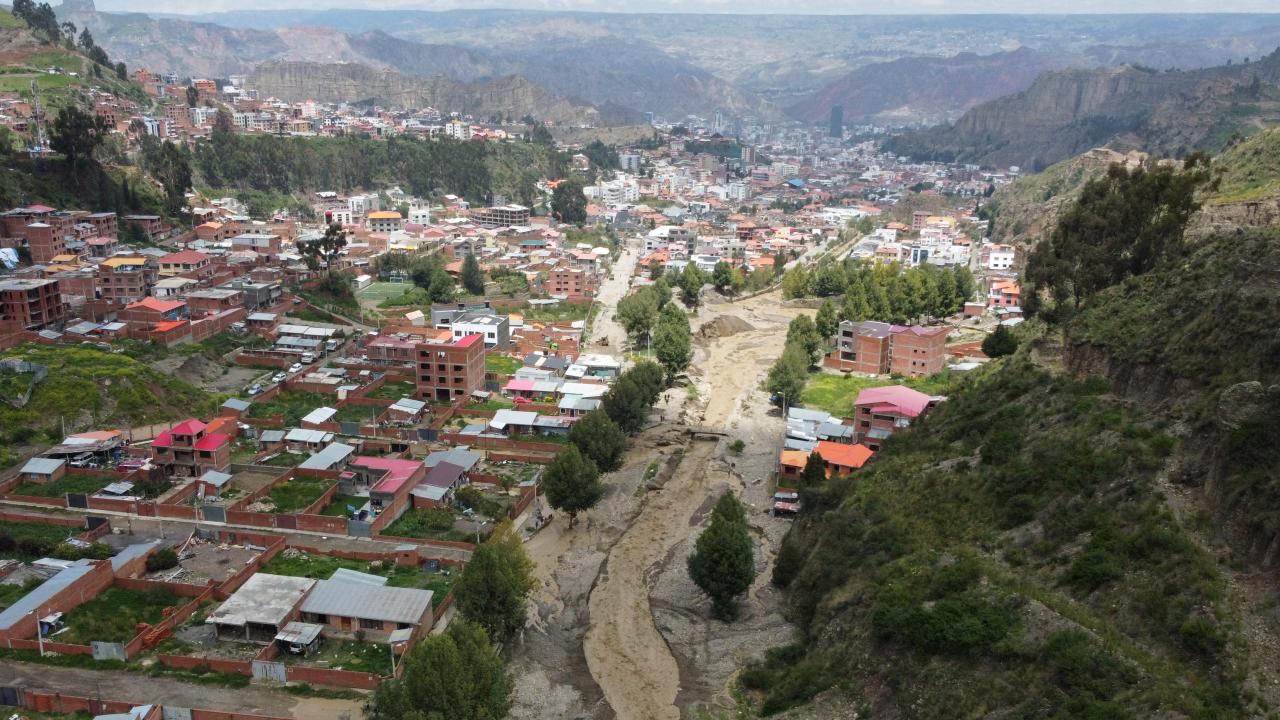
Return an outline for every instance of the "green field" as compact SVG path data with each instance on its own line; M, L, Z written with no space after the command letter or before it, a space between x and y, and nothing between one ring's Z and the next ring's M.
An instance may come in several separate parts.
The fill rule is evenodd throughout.
M358 496L354 495L338 494L333 497L329 503L318 514L333 517L342 517L348 515L347 506L358 508L362 507L368 500L368 496Z
M67 493L80 493L91 494L97 492L110 483L120 480L121 476L110 473L97 473L90 475L67 475L55 481L43 484L25 483L12 490L12 494L42 497L60 497Z
M302 553L289 558L280 553L262 567L261 572L272 574L317 579L329 579L335 570L342 568L387 577L387 586L426 589L434 591L433 606L438 604L451 589L456 575L452 573L429 573L415 567L401 566L379 567L365 561L308 553Z
M377 303L393 297L399 297L415 286L411 283L405 282L374 282L369 286L356 292L356 296L359 300Z
M523 363L518 359L509 356L492 353L488 353L485 358L486 370L501 375L512 375L523 367Z
M284 415L284 421L287 426L297 426L303 417L319 407L331 406L336 403L336 397L324 394L286 390L268 400L260 400L252 402L248 415L252 418L264 418L279 414Z
M850 416L853 411L853 403L858 393L863 389L897 384L901 384L927 394L945 394L951 382L950 372L945 371L925 378L916 379L872 378L829 373L815 373L810 376L801 397L803 407L821 410L840 416Z
M387 381L375 391L368 393L366 397L378 399L398 400L405 397L412 397L416 390L416 386L413 382L407 381Z
M299 512L321 497L335 481L325 478L319 478L304 476L298 476L272 488L268 496L274 505L276 512L286 514Z
M75 644L87 644L91 641L114 642L127 642L137 634L136 624L145 622L153 625L164 619L163 610L167 607L180 607L187 600L163 589L136 591L112 586L93 599L79 606L66 615L65 620L68 630L55 636L57 641Z

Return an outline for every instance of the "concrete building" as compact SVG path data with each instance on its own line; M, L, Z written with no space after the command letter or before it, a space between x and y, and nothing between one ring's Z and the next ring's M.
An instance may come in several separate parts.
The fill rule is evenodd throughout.
M485 342L482 334L471 334L461 338L438 341L417 342L415 349L417 360L417 398L425 401L448 402L467 397L472 393L484 389L485 363Z
M472 219L479 223L484 224L501 226L528 225L530 216L530 209L524 206L515 204L508 204L499 206L473 209L470 214Z
M0 280L0 331L38 330L62 324L67 318L61 295L59 281L55 279L23 279Z
M261 573L255 573L206 619L206 623L214 625L219 639L260 643L270 643L286 624L298 617L303 599L318 582L312 579Z

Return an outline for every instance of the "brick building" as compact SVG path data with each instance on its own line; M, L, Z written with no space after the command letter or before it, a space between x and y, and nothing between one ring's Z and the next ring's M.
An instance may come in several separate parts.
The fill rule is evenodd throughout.
M14 279L0 280L0 331L36 330L58 325L65 321L66 317L58 279Z
M901 385L863 389L854 400L855 440L878 452L886 439L896 432L909 427L911 423L934 407L943 398L933 397Z
M470 334L456 340L448 339L421 342L416 344L417 368L417 398L426 401L451 401L469 396L473 392L483 390L485 379L485 338L479 334Z
M125 305L138 302L147 297L156 280L157 273L153 263L144 257L113 257L99 263L96 278L97 293L100 299L116 304Z
M214 267L209 256L194 250L185 250L165 255L159 259L159 274L163 277L170 277L181 276L195 279L208 278L214 274Z
M557 268L549 272L546 284L546 291L551 295L572 298L590 298L594 296L598 287L598 280L594 274L580 268Z
M839 326L836 349L831 352L824 361L825 366L841 370L880 375L893 373L908 376L927 376L941 371L944 365L947 329L943 327L904 326L872 321L842 321Z
M209 470L225 472L231 464L231 438L225 434L207 432L207 424L195 419L188 419L159 434L152 443L152 462L165 470L170 477L181 476L199 477Z

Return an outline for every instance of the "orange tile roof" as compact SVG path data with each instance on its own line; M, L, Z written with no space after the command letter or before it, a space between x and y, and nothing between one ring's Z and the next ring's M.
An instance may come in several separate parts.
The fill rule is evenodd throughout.
M802 468L807 464L808 453L798 450L787 450L783 449L780 453L779 463L784 466Z
M815 449L828 464L844 467L861 468L874 453L870 448L860 444L851 445L826 441L820 441Z

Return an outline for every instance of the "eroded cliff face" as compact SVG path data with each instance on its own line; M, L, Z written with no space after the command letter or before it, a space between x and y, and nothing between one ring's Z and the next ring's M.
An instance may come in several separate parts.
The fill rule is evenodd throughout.
M532 82L519 76L509 76L479 83L458 83L443 77L416 77L364 65L283 61L263 63L254 70L248 83L264 97L275 97L287 101L313 100L330 103L367 101L406 107L433 107L443 111L456 111L484 117L498 114L515 118L531 115L538 119L561 124L607 124L598 109L587 104L551 95Z

